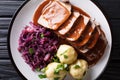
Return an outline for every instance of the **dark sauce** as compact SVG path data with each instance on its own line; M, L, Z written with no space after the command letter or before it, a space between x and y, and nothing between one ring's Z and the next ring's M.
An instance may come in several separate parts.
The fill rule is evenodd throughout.
M44 0L46 1L42 2L36 10L33 17L33 23L36 25L38 25L38 20L42 12L42 11L46 5L50 4L52 2L49 0Z
M77 11L84 15L88 17L90 17L90 15L89 15L81 9L73 5L72 6L73 10Z

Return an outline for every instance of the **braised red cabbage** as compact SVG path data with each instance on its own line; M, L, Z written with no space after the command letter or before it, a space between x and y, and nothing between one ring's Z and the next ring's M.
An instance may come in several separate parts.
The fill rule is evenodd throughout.
M47 29L42 26L38 25L37 26L35 25L31 22L30 21L30 26L26 26L24 30L22 30L22 31L19 38L19 45L18 49L20 53L21 53L23 58L24 58L25 62L31 66L32 70L34 70L38 68L41 69L46 66L47 66L47 64L51 62L52 59L56 52L59 45L58 40L59 40L56 34L54 34L51 30Z

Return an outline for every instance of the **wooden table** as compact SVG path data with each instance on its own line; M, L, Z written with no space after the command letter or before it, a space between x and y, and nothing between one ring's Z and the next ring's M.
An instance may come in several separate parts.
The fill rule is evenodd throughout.
M109 63L107 67L103 73L99 78L98 80L120 80L120 0L94 0L94 2L97 2L103 9L106 14L106 17L107 15L111 25L111 28L110 26L112 33L113 41L112 52L111 50L111 55ZM14 68L11 62L8 53L9 55L7 48L7 38L9 25L13 15L18 8L26 1L24 0L0 0L0 80L21 80L21 78L17 73Z

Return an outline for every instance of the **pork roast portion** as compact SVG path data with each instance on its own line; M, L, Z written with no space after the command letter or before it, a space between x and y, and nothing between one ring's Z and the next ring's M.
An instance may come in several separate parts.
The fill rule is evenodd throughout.
M63 0L63 2L58 0L45 0L36 11L36 13L34 16L34 19L39 16L37 14L40 13L39 18L33 22L37 21L37 23L41 25L54 31L54 33L58 35L61 39L61 43L65 43L71 45L75 48L78 53L78 58L83 58L88 61L89 65L92 65L96 63L101 57L104 53L105 49L107 45L107 41L106 37L104 33L100 27L100 24L96 23L96 21L91 19L91 17L85 12L81 9L72 5L67 1L69 0L65 1Z

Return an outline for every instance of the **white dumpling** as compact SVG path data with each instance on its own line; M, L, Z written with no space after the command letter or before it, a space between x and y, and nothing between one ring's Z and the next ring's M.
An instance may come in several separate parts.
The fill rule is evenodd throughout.
M81 59L80 59L75 62L75 63L70 65L70 73L73 78L78 79L82 79L84 76L88 68L88 64L85 60Z
M74 48L73 47L69 45L63 44L62 46L61 44L57 52L57 56L59 59L61 63L70 64L71 64L77 60L77 54Z
M49 80L63 80L63 79L65 76L67 72L64 70L60 70L58 74L55 73L55 71L58 65L61 65L61 63L58 63L54 62L49 64L48 64L47 68L45 72L46 76Z

